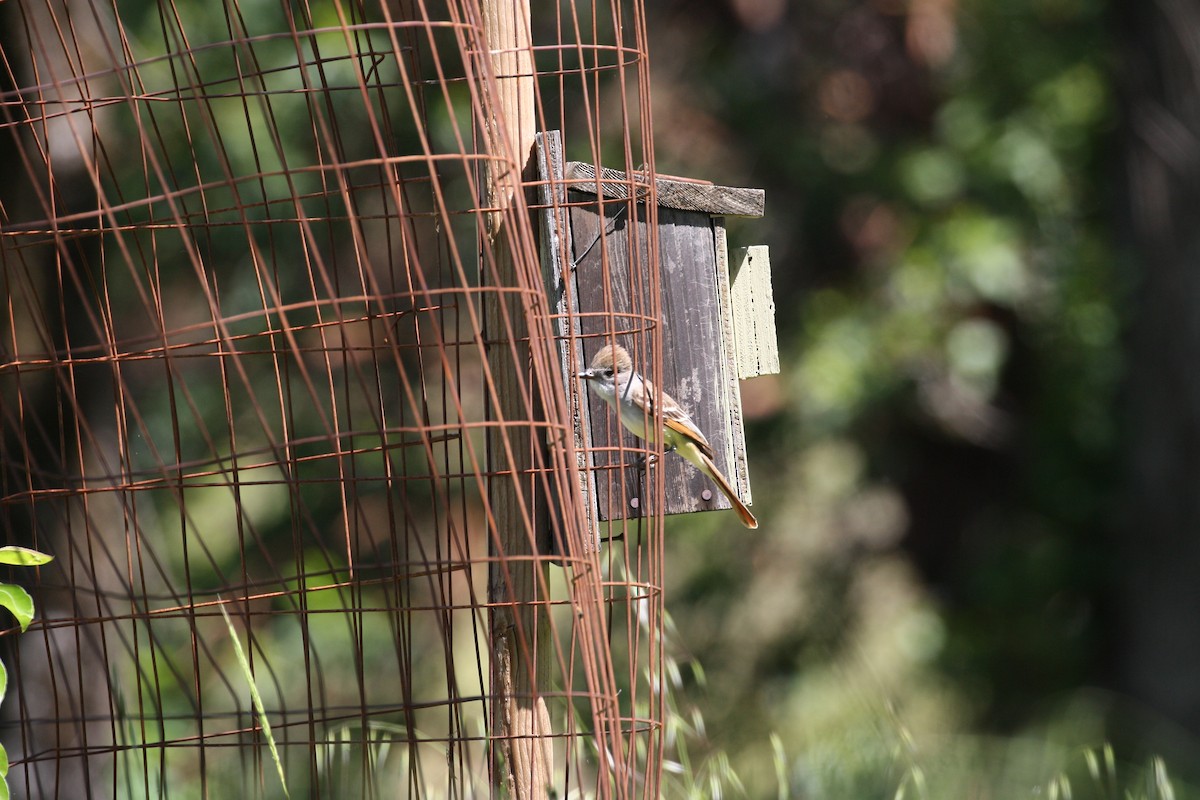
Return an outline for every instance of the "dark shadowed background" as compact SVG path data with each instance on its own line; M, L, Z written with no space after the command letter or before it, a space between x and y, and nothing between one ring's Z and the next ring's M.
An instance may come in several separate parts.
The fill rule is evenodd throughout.
M749 537L727 518L669 524L668 605L706 679L693 693L714 746L728 750L740 775L770 774L769 731L779 733L795 783L815 796L885 796L899 774L941 773L928 784L936 796L955 796L956 779L996 797L1062 773L1105 798L1087 772L1087 749L1113 744L1118 778L1143 786L1141 768L1160 754L1180 793L1200 776L1200 230L1200 96L1196 84L1200 5L1190 2L1107 3L1094 0L876 0L872 2L734 0L650 4L657 160L662 171L767 188L767 217L735 224L733 245L770 244L784 364L783 374L742 384L751 438L751 475L762 531Z

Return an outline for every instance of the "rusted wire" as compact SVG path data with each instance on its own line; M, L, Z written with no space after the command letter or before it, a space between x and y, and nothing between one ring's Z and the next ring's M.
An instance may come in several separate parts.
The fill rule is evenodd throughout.
M479 177L488 163L519 173L523 166L489 149L480 134L494 82L476 0L366 4L125 3L114 0L10 0L0 6L0 251L0 540L53 553L51 565L8 575L34 592L38 618L28 632L0 634L11 685L0 715L14 796L69 798L131 796L282 796L220 608L231 614L281 753L292 797L384 796L472 798L490 793L487 763L503 732L489 728L488 611L515 601L487 597L488 566L516 564L517 555L488 552L500 539L492 495L497 481L529 486L539 501L523 516L530 538L549 528L568 551L531 558L559 563L533 607L549 621L552 653L549 687L557 796L657 797L664 741L661 517L611 522L612 544L597 553L583 546L591 533L573 445L581 388L560 366L587 338L620 335L646 366L662 368L658 270L634 271L630 307L561 314L548 307L536 232L538 215L585 205L655 220L647 42L640 2L561 3L532 21L538 128L562 131L572 158L630 174L628 200L571 195L550 209L523 197L511 208L485 203ZM517 275L505 283L479 236L492 213L506 216ZM496 418L498 353L516 370L523 413ZM606 283L612 246L657 255L636 233L618 245L601 235L593 244ZM521 312L485 330L481 309L495 299ZM617 460L646 452L616 444ZM489 451L488 433L513 446Z

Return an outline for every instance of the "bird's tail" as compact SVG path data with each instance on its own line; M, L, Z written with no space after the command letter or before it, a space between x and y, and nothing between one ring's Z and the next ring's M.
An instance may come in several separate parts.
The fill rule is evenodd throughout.
M712 460L705 454L701 452L699 455L702 461L702 469L728 499L743 525L749 529L758 529L758 521L748 508L742 503L724 476L717 468Z

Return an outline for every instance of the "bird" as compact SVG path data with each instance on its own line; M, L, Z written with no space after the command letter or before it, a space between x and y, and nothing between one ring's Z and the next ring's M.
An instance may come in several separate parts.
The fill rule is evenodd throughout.
M690 462L711 480L729 500L743 525L751 530L758 527L758 520L740 500L726 478L714 463L715 453L713 448L685 410L665 391L661 393L663 429L656 433L646 428L653 425L655 417L653 408L655 390L651 382L634 370L628 351L619 344L607 344L596 353L589 368L579 373L578 377L586 381L597 395L616 411L623 426L642 440L675 452Z

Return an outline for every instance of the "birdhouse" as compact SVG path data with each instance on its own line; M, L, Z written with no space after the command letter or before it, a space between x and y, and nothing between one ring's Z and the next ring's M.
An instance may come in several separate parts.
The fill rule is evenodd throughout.
M655 177L652 195L648 176L564 161L560 134L540 134L538 157L543 270L560 345L566 396L579 398L576 436L582 493L597 523L652 515L654 470L663 469L662 513L673 514L731 508L730 503L709 479L682 458L667 453L647 465L638 456L649 446L623 429L613 410L575 377L604 345L617 343L629 350L635 369L677 400L712 445L716 463L743 502L750 503L751 492L738 380L779 371L768 255L765 246L728 250L725 217L763 215L764 190L725 187L683 179Z

